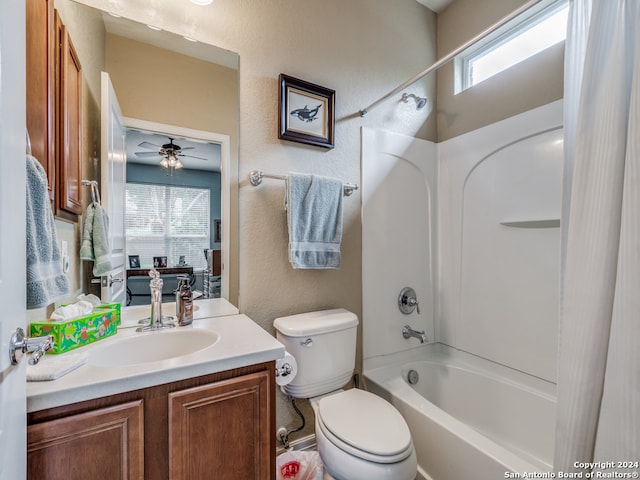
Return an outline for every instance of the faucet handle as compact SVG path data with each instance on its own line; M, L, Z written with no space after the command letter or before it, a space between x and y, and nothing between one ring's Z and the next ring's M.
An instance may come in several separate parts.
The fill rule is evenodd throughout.
M10 341L9 357L12 365L17 365L24 353L32 352L32 354L28 363L31 365L36 365L47 350L53 347L54 337L50 335L39 337L27 337L22 328L17 328L13 334Z
M400 310L403 314L409 314L416 310L417 314L420 314L420 309L419 304L415 290L410 287L404 287L400 292L398 299L398 306Z

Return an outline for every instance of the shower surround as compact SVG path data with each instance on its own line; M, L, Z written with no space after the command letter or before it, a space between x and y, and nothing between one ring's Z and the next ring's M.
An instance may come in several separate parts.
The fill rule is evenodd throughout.
M554 423L559 275L561 189L563 164L562 102L558 101L438 144L379 130L362 129L363 308L363 349L365 378L380 392L380 382L373 381L380 369L397 365L400 372L409 357L414 361L428 357L433 346L425 347L414 339L403 339L401 329L406 324L417 330L425 330L430 342L441 343L440 348L470 356L491 370L513 372L532 393L550 398L553 408L546 408L545 422ZM447 464L460 463L465 453L452 451L448 459L417 451L422 477L429 478L429 471L439 471L439 480ZM498 462L497 470L514 471L526 464L538 472L550 467L550 459L533 452L522 452L522 463ZM397 307L397 294L405 285L415 289L421 312L404 315ZM470 402L475 396L471 384L467 391L457 390ZM540 441L553 445L553 428L549 430ZM396 404L405 404L392 391L385 395Z

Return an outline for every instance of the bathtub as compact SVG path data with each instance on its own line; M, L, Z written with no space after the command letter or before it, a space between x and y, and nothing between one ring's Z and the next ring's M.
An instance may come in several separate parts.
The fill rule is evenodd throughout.
M396 406L408 423L417 454L419 469L418 479L435 480L494 480L502 478L517 478L509 473L525 473L544 474L552 471L556 401L554 384L441 344L432 344L385 357L385 366L375 366L376 361L365 361L364 379L366 389L381 396ZM417 372L418 382L411 385L408 379L410 371L413 378Z

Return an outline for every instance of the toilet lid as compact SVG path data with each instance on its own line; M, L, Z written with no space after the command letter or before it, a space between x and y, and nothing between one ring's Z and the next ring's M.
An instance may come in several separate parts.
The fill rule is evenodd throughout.
M318 405L318 414L324 428L330 432L333 436L346 444L362 452L382 457L404 457L410 453L412 445L410 432L404 419L398 411L390 403L378 396L356 388L322 398Z

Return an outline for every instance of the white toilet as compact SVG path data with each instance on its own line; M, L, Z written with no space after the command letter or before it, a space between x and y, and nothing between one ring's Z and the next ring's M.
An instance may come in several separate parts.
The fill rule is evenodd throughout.
M278 339L297 362L297 374L289 384L282 387L285 393L296 398L309 398L316 416L315 431L318 451L328 473L337 480L413 480L417 473L417 461L409 430L403 417L389 402L369 392L357 389L340 390L351 378L355 365L356 336L358 320L356 315L344 309L333 309L278 318L274 321Z

